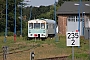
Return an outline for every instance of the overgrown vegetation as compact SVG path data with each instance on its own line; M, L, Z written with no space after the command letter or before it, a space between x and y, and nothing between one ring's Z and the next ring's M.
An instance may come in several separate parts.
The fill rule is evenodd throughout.
M38 39L37 38L35 42L35 39L31 40L26 40L24 37L20 38L22 37L17 37L17 39L18 40L14 41L13 36L7 37L7 39L5 43L4 41L4 37L2 37L4 36L0 37L0 58L1 60L3 55L1 55L2 53L2 47L4 46L8 46L9 50L7 51L10 53L12 53L12 55L7 55L11 58L9 59L13 59L13 54L15 58L20 58L15 60L21 60L19 59L24 60L26 60L28 58L29 60L29 52L31 51L35 51L35 59L44 58L58 57L63 56L70 56L66 59L68 60L72 60L72 47L70 47L66 46L66 40L65 36L59 36L58 40L57 41L56 43L56 38L50 39L52 38L48 38L44 41ZM78 48L79 47L74 47L74 56L75 60L89 60L89 40L85 40L82 36L80 39L80 47ZM25 58L26 56L24 58L24 55L27 55L27 58ZM14 53L17 52L19 53ZM17 57L20 56L22 57Z

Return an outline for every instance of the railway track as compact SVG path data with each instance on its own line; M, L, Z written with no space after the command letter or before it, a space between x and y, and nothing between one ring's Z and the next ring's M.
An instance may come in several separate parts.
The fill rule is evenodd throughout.
M69 56L62 56L60 57L55 57L49 58L39 59L35 59L38 60L67 60L67 57Z
M38 46L36 45L33 46L27 49L23 50L19 50L20 48L24 48L25 47L20 47L12 49L10 49L8 53L7 54L7 55L12 54L18 53L26 51L28 51L33 48L36 48ZM60 56L62 57L56 57L48 58L38 59L34 59L37 60L67 60L67 57L69 56ZM0 56L4 55L3 54L3 52L0 52Z
M18 50L21 48L25 48L23 47L22 46L17 48L11 49L10 49L8 53L7 51L7 55L12 54L18 53L26 51L30 51L29 50L37 47L37 45L33 45L35 46L32 46L24 50ZM0 56L4 55L3 54L3 51L0 51Z

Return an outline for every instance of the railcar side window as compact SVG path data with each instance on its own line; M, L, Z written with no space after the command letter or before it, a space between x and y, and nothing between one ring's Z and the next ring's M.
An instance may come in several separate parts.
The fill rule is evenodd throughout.
M34 29L40 29L40 23L34 23Z
M43 23L41 23L41 29L45 29L45 24Z
M29 23L29 28L32 29L33 27L33 23Z

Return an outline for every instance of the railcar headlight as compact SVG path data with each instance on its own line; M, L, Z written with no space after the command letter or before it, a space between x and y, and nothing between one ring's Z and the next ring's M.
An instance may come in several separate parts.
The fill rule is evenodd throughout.
M43 36L43 34L40 35Z
M31 34L30 34L31 36L33 35Z
M44 36L46 35L42 34L40 35Z

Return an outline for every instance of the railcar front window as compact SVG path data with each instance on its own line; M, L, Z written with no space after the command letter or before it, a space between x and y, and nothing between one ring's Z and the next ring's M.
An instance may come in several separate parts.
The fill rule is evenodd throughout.
M48 28L48 23L47 25L47 30Z
M34 29L40 29L40 23L34 23Z
M32 29L33 27L33 23L29 23L29 28Z
M41 23L41 29L45 29L45 24L43 23Z

